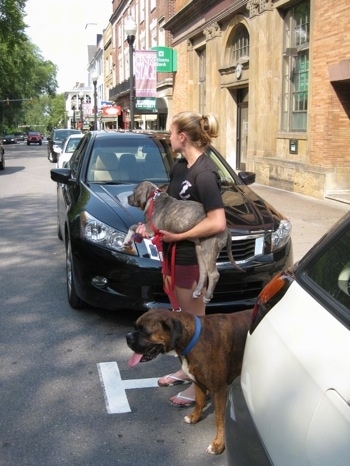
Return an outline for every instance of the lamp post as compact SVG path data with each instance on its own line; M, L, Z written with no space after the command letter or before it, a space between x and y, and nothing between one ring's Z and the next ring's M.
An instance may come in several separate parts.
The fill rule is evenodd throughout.
M94 129L96 132L97 128L97 83L98 77L97 73L94 73L92 76L92 80L94 88Z
M72 106L73 114L73 119L72 121L74 130L76 127L76 120L75 115L76 109L75 105Z
M134 102L135 98L134 93L134 78L133 73L134 75L133 66L133 45L135 40L135 36L137 28L136 24L133 18L129 14L125 22L125 31L127 35L127 41L129 45L129 59L130 81L130 129L132 130L134 127Z
M81 91L79 92L80 108L80 118L81 126L81 130L83 130L83 105L84 95L83 91Z

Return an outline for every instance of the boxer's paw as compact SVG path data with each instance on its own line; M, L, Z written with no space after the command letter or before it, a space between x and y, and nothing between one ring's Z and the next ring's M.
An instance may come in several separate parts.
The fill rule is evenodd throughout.
M191 413L191 414L184 417L185 422L190 424L194 424L198 422L200 420L201 416L199 416L193 413Z
M219 442L215 440L208 446L207 451L207 453L214 454L220 454L224 451L225 447L225 446L224 442Z
M196 289L193 293L193 298L197 299L201 296L201 292L197 290Z
M203 298L204 303L207 304L211 301L212 297L211 295L211 297L205 296Z

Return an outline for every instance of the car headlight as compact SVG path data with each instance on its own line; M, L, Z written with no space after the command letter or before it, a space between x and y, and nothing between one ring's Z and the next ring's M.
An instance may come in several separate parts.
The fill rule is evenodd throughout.
M279 249L282 247L288 242L290 237L292 228L290 220L284 219L280 222L278 229L272 233L271 240L272 251L273 250Z
M138 254L134 244L127 248L124 248L123 243L127 233L118 230L97 219L88 213L83 211L81 214L81 237L90 242L106 248L120 252L124 252L128 254L134 255Z

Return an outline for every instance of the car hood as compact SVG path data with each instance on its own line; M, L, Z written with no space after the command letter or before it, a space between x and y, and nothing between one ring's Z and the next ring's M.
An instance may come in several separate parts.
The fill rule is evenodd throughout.
M284 217L269 204L248 187L244 185L238 185L223 191L222 197L224 204L228 227L233 231L237 231L237 233L251 233L263 230L274 230L278 227L280 220ZM127 200L128 196L132 194L135 184L98 185L100 184L91 184L89 187L94 200L95 208L90 213L106 223L114 225L116 221L111 222L111 212L114 218L119 217L125 225L126 229L133 224L143 221L143 212L136 208L129 205ZM101 208L101 204L106 206L106 209Z

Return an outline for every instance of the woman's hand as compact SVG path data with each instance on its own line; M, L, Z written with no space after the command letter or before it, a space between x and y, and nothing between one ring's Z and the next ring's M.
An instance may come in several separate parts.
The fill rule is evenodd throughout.
M164 230L160 230L160 232L162 236L162 241L167 242L165 243L170 243L179 241L183 239L183 234L179 233L178 234L169 232Z
M146 230L146 225L140 222L137 227L135 231L136 234L141 236L143 238L149 238L149 236Z

